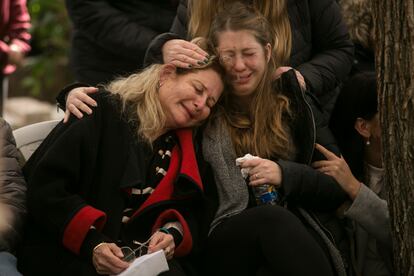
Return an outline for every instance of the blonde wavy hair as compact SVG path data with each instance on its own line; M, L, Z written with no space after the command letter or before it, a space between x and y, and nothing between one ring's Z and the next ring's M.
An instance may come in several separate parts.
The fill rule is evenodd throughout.
M340 0L339 3L342 9L343 17L348 27L349 32L352 40L362 45L364 48L374 50L375 44L375 40L374 23L373 14L372 1L368 0Z
M289 102L287 98L280 93L278 87L272 86L273 80L272 81L276 66L275 57L271 55L268 65L260 82L254 93L254 97L249 110L241 110L237 97L231 93L224 95L221 104L220 114L223 114L237 155L241 156L247 153L251 153L266 158L279 157L288 158L291 154L293 145L290 143L288 127L285 122L286 116L290 116ZM209 38L214 46L218 48L218 35L224 31L237 31L246 30L253 34L258 43L262 46L266 54L266 50L265 45L274 43L274 36L268 32L269 24L261 13L239 3L231 4L231 9L225 10L217 15L211 26Z
M122 100L122 110L130 122L138 122L137 127L138 136L143 137L147 142L151 143L163 133L166 129L166 116L161 105L158 94L159 88L160 75L164 65L159 64L155 64L148 67L142 71L131 75L127 77L117 79L105 86L105 89L116 95L119 95ZM184 75L199 70L206 70L211 69L218 73L223 79L224 70L214 55L210 55L209 63L189 69L176 68L176 75ZM192 41L211 54L212 52L209 45L205 39L197 38Z
M280 65L287 65L289 62L292 44L292 37L290 23L287 9L286 0L253 0L251 7L255 9L263 15L269 21L269 29L266 31L271 32L273 39L273 55ZM224 0L216 0L212 1L200 0L188 0L188 6L189 16L188 33L190 39L198 36L205 37L209 34L211 25L217 14L223 10L226 5L236 1Z

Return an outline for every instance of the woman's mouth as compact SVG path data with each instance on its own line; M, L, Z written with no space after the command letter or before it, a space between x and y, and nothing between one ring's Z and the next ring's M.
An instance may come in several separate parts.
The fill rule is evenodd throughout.
M190 119L194 119L194 116L190 110L191 109L188 109L183 103L182 105L185 111Z
M243 85L249 82L252 75L252 73L248 73L250 74L246 74L240 75L242 74L235 75L233 76L233 80L232 82L236 85Z

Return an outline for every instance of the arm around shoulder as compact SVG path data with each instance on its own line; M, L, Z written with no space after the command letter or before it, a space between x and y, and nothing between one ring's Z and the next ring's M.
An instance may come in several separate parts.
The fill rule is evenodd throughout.
M336 210L347 198L346 193L339 187L334 178L319 172L307 165L295 162L279 160L277 162L282 171L282 181L281 190L288 202L300 205L304 207L319 211Z

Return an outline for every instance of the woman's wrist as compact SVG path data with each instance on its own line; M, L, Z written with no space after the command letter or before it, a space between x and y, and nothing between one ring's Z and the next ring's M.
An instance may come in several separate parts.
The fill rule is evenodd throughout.
M170 235L172 235L172 236L174 240L175 246L178 246L181 242L183 240L183 236L182 235L176 228L171 227L167 229Z
M277 162L273 161L273 162L275 166L275 172L274 183L272 183L275 189L279 189L281 187L282 181L282 170L280 166Z
M97 248L110 241L107 237L100 232L94 228L91 228L88 232L82 244L80 252L80 255L85 258L89 260L92 260L92 256L94 252Z
M172 235L173 236L175 245L178 246L181 242L183 238L183 231L181 223L177 221L173 221L175 222L170 222L166 223L163 227L161 227L158 231L168 234Z
M362 183L355 179L353 179L352 183L349 187L348 192L348 194L352 201L356 198L359 192L360 188L362 184Z

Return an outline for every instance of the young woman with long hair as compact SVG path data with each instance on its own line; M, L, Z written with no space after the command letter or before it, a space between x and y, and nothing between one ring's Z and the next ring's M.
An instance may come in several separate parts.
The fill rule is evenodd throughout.
M272 53L274 37L269 31L269 23L260 13L239 3L224 7L210 26L209 37L225 69L229 90L219 103L217 113L211 117L203 132L202 148L205 160L212 166L217 192L217 207L211 220L205 254L207 274L226 275L233 273L239 275L335 275L344 275L345 271L341 256L336 246L345 241L338 237L344 234L340 229L336 233L326 224L339 225L332 213L346 199L334 179L319 172L310 167L316 137L314 115L308 96L301 89L293 71L289 71L279 80L273 81L273 72L278 65ZM255 187L266 185L279 192L284 207L276 205L258 206L253 199ZM257 157L241 162L241 168L249 170L247 184L243 179L240 169L236 167L234 160L249 153Z

